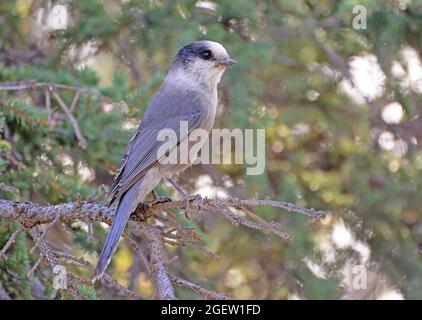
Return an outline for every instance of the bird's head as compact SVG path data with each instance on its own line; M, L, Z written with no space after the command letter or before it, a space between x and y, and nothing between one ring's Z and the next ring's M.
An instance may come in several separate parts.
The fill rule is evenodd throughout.
M231 59L225 48L219 43L206 40L200 40L186 45L179 51L173 63L172 68L200 83L211 87L212 88L216 86L220 80L227 66L234 64L237 61Z

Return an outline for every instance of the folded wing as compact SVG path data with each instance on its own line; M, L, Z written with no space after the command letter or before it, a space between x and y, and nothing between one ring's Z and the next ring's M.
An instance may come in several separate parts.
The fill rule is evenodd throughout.
M157 139L160 130L167 129L174 130L178 138L177 144L188 137L185 135L180 136L180 122L185 120L188 124L188 132L190 132L198 127L204 114L203 109L204 106L201 98L197 93L173 88L169 93L164 90L160 90L146 111L142 121L135 134L129 143L120 168L116 175L108 195L111 197L110 204L116 201L145 175L147 171L158 164L157 152L164 142Z

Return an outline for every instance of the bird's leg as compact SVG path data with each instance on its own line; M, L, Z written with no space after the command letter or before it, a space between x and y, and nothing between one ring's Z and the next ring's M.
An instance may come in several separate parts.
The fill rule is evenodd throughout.
M158 195L156 191L155 190L154 188L151 192L151 194L155 202L169 202L173 200L170 197Z
M167 179L179 193L185 200L190 201L197 199L201 196L199 195L189 195L183 188L179 186L173 178L167 178Z
M179 186L173 178L167 178L167 179L180 194L181 194L185 201L187 201L191 202L195 200L201 199L201 196L197 194L198 195L189 195L183 188ZM189 220L191 220L190 212L187 207L186 205L185 217Z

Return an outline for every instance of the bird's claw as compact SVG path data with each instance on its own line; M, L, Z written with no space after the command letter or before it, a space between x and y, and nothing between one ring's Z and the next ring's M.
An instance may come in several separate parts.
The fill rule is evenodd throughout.
M197 194L193 195L188 195L185 200L189 202L199 201L203 199L202 198L201 195Z
M165 196L158 196L154 198L154 203L161 203L170 202L173 200L169 197Z
M151 194L154 200L154 203L163 203L172 201L172 199L170 197L158 195L155 190L152 190Z
M193 195L188 195L185 199L189 204L193 204L193 203L201 201L202 199L201 195L197 194ZM190 205L186 205L185 216L188 220L191 220L190 210L188 210L189 206ZM198 207L197 208L199 211L200 209L200 204L197 203L193 205Z

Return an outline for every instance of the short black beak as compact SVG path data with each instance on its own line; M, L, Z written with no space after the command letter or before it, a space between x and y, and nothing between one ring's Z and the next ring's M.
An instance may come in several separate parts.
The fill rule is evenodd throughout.
M217 60L217 64L220 65L228 65L226 66L230 65L235 64L238 62L233 59L229 58L222 58L224 59Z

